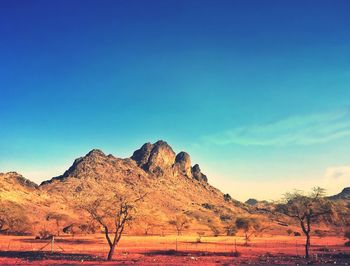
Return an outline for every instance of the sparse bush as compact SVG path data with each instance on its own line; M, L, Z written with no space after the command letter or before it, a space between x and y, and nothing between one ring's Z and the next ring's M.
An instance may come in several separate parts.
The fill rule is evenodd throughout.
M258 219L251 217L240 217L236 219L235 225L238 230L242 230L244 232L245 240L245 245L247 246L252 236L261 233L265 228L263 227Z
M287 234L290 236L293 232L293 230L289 228L289 229L286 230Z
M220 214L220 220L224 222L227 221L232 220L232 217L230 215L226 214L222 214L221 216Z
M325 237L327 235L327 231L318 229L317 228L314 232L316 236L321 237Z
M68 215L62 213L54 212L48 212L46 216L46 220L49 221L53 220L54 221L56 226L57 236L60 236L60 233L63 228L60 228L63 226L60 224L67 222L68 218L69 219Z
M224 194L224 200L227 201L231 201L232 199L232 197L228 194Z
M189 227L190 220L184 215L176 215L175 218L169 221L169 224L174 226L177 232L177 235L182 235L183 230L188 229Z
M46 240L47 239L51 239L53 235L54 234L51 234L48 230L44 229L43 229L39 231L39 238L42 239Z
M219 230L216 226L211 224L210 226L209 224L209 227L212 232L214 237L218 237L220 235L220 231Z
M197 243L201 243L201 238L206 234L203 232L197 232L198 237L197 237L196 241Z
M213 210L214 209L214 205L208 203L204 203L203 202L202 207L209 210Z
M237 229L235 225L228 225L225 227L226 233L226 235L229 236L235 236L237 232Z

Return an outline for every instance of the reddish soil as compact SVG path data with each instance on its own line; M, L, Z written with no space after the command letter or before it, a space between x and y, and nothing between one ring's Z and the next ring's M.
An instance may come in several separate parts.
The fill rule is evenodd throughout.
M285 264L295 265L299 264L350 265L350 248L344 246L344 239L335 237L312 238L311 259L308 261L303 258L303 237L271 236L266 236L262 238L255 238L248 247L243 245L244 241L241 237L203 237L198 244L195 236L174 237L176 236L158 237L152 236L146 237L124 236L118 246L113 262L108 262L104 260L107 254L108 247L102 235L93 236L63 237L55 239L54 250L52 254L50 241L36 240L32 237L10 236L0 236L0 265L7 265L114 265L123 264L152 265L196 265L230 265L243 264L258 265Z

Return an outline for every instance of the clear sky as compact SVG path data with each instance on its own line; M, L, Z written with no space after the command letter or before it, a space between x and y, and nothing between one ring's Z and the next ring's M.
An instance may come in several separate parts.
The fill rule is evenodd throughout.
M16 171L37 182L63 173L73 161L93 148L99 148L118 157L127 157L146 141L166 140L177 152L184 150L191 154L193 163L199 163L213 185L241 201L253 197L260 199L275 199L285 192L294 188L305 189L318 185L325 187L330 194L339 192L344 186L350 186L350 0L304 1L232 1L179 0L139 1L81 1L75 0L49 1L1 0L0 8L0 172Z

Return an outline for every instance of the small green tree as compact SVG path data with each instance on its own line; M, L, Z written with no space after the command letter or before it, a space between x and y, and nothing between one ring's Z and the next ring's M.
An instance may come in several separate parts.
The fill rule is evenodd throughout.
M244 232L245 240L245 245L248 246L249 240L250 242L252 235L260 233L264 229L258 219L251 217L240 217L236 219L235 224L235 225L238 230L242 230Z
M309 250L311 242L311 233L312 223L316 222L319 219L324 218L332 215L333 207L332 203L325 197L325 190L319 187L316 187L307 195L299 191L296 191L292 193L286 193L281 203L276 206L276 211L285 215L297 221L301 227L302 231L306 237L305 246L305 256L308 260L309 256Z

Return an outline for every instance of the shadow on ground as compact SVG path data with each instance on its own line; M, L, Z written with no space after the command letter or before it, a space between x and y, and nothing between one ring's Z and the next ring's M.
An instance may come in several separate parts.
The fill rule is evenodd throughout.
M95 244L100 242L95 240L77 239L58 238L55 238L55 242L58 243L63 243L68 245L85 244ZM29 243L47 243L51 241L50 239L21 239L22 242Z
M99 257L86 254L63 253L56 252L50 253L52 252L38 251L0 251L0 257L13 258L18 258L28 260L61 260L80 261L84 260L85 261L100 261L103 260Z
M166 250L153 250L155 251L151 251L143 253L146 256L165 255L163 256L214 256L233 257L237 257L238 254L234 252L213 252L193 251L186 251Z

